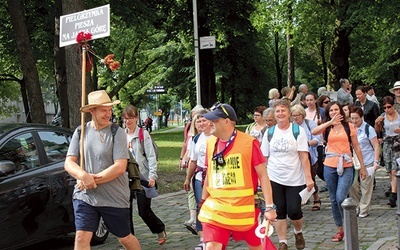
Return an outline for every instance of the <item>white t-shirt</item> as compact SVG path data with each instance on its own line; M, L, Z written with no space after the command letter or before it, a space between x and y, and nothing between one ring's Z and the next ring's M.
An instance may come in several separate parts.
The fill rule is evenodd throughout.
M197 166L202 167L206 172L206 167L205 162L206 158L206 154L207 142L206 144L207 139L211 137L212 135L207 136L203 133L201 133L196 143L192 142L191 148L190 151L190 159L193 161L197 161ZM195 179L198 180L202 181L202 174L203 173L199 172L195 175Z
M261 146L261 150L264 156L268 158L267 170L270 180L282 185L291 186L300 186L305 184L305 176L299 156L299 152L302 151L308 152L307 136L303 128L299 127L300 132L296 141L292 131L292 122L287 130L282 130L275 126L274 134L269 143L268 138L268 130L265 132Z

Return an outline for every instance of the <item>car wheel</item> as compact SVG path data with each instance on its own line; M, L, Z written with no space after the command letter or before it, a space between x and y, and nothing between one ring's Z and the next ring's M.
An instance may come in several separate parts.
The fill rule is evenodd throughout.
M96 232L94 233L91 241L91 245L96 245L103 244L107 238L109 234L109 232L102 218L100 218L99 226Z

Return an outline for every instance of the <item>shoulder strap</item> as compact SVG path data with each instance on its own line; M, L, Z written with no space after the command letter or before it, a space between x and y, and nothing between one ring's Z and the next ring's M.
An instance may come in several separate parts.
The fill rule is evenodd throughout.
M262 137L264 137L265 131L269 128L266 126L262 128L264 129L261 130Z
M309 120L307 119L305 119L305 122L307 127L310 132L311 132L310 125L309 124Z
M252 129L256 124L254 121L253 123L249 124L246 128L245 132L249 134L250 134L250 133Z
M199 138L200 134L201 133L199 133L195 135L192 139L195 144L196 144Z
M296 141L298 137L298 136L300 132L300 129L298 124L296 123L292 123L292 132L295 138Z
M270 142L273 136L275 128L276 125L274 125L268 129L268 135L267 133L268 139L269 143Z
M326 145L327 144L329 135L331 128L331 126L328 126L325 131L324 135L324 139Z
M144 137L143 128L141 127L139 127L139 141L141 146L142 152L143 150L143 155L145 155L144 142Z
M115 123L112 123L111 126L111 131L113 139L113 141L119 127L119 125ZM77 128L78 135L79 137L77 138L80 138L81 134L81 126L80 124Z
M367 136L368 140L369 138L369 129L370 125L367 123L366 122L365 128L365 132Z
M111 132L113 137L113 141L116 134L119 127L119 125L115 123L112 123L111 126Z

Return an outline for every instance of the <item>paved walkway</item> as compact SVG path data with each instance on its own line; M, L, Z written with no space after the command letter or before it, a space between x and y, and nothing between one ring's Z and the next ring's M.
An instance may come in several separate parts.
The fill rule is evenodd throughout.
M160 247L157 243L156 236L152 234L135 211L135 228L136 234L140 241L143 250L168 249L180 250L187 249L193 249L198 242L198 237L192 234L183 226L183 222L188 219L189 215L187 208L187 200L185 191L162 195L154 199L152 206L157 215L162 219L167 226L168 242L164 245ZM397 231L398 233L396 208L390 208L387 204L387 198L383 195L389 186L388 178L384 170L380 169L377 173L376 180L376 190L374 191L372 208L368 217L364 218L358 218L358 226L360 250L384 250L397 249ZM303 207L305 225L303 231L306 242L306 249L345 249L344 242L337 243L331 242L331 237L335 234L336 230L331 213L329 198L326 191L320 194L322 202L322 206L320 211L311 211L311 205L307 205ZM110 250L115 249L122 249L113 236L111 235L104 245L93 247L92 249ZM233 241L229 243L228 249L247 249L246 244L242 242L237 243ZM288 239L289 249L295 249L294 244L294 238L291 227L288 231ZM275 232L271 238L276 245L278 240ZM321 184L319 180L317 184Z

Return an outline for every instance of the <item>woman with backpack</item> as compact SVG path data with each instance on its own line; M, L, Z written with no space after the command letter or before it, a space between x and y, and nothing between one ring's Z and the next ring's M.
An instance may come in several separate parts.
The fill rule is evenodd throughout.
M355 127L345 120L345 114L340 104L335 101L328 104L325 111L325 118L323 123L312 130L313 135L323 134L326 144L326 157L324 161L324 178L327 186L332 207L332 213L338 232L332 238L333 243L342 241L344 237L343 220L343 210L341 206L342 202L346 199L350 189L354 177L353 172L354 170L352 158L352 148L353 148L360 162L360 177L363 181L366 177L366 170L358 141Z
M263 115L263 111L267 108L264 106L258 106L254 109L253 116L254 122L250 124L246 127L245 133L246 133L252 136L258 140L260 143L262 140L263 134L262 132L265 127L267 125L265 121L262 116Z
M167 239L167 236L165 230L165 225L155 214L151 208L151 199L157 195L156 191L157 169L157 159L156 154L150 134L145 129L141 128L137 125L139 117L138 109L132 105L129 105L123 109L122 114L123 119L126 130L128 142L127 146L139 165L141 181L143 189L135 193L137 201L138 211L139 215L149 228L153 234L157 234L158 238L158 244L161 245L165 243ZM139 139L140 135L139 133L143 133L144 140L142 144ZM131 207L132 205L133 195L131 195Z
M383 145L382 149L383 157L386 169L390 176L391 186L391 192L389 195L389 200L388 204L392 207L396 207L397 197L397 181L396 174L399 169L398 164L396 160L400 157L400 116L398 112L395 108L395 99L391 96L387 96L382 99L382 106L385 112L379 116L375 121L375 129L377 133L383 131Z
M295 245L297 249L305 249L305 241L303 235L303 214L301 205L302 199L299 194L306 187L309 193L315 185L311 176L310 164L308 156L308 152L307 137L304 129L295 123L291 123L291 119L290 102L283 100L279 100L274 103L274 113L277 124L268 129L263 138L261 146L261 150L264 156L267 160L267 170L270 180L272 189L273 199L276 206L277 220L274 224L276 229L279 241L279 250L288 250L287 230L288 224L287 218L289 218L293 227L295 239Z
M358 204L358 217L363 218L368 217L371 204L371 200L373 191L375 171L379 168L380 147L375 129L366 122L364 120L363 110L358 106L353 106L350 111L350 117L357 130L357 137L362 153L364 162L368 173L367 177L362 181L359 175L359 171L356 166L354 182L350 190L350 197L354 199Z

